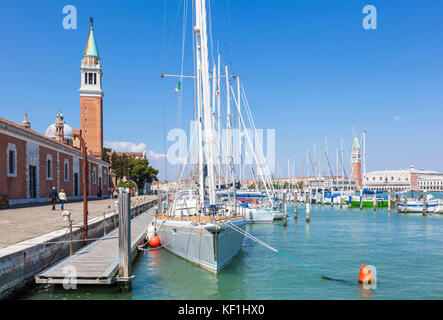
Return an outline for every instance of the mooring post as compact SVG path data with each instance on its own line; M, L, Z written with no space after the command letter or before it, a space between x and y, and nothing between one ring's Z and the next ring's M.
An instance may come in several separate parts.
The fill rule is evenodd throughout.
M340 210L344 209L343 208L343 194L342 190L343 192L343 188L340 193Z
M157 212L158 216L160 214L162 214L162 197L159 192L157 202Z
M376 194L376 190L374 190L374 194L373 205L373 211L376 211L377 199Z
M71 257L73 252L72 233L72 221L73 220L69 219L69 224L70 240L69 247L70 251L70 255Z
M405 203L404 210L402 210L406 213L408 208L407 205L407 190L405 193Z
M428 191L424 190L423 195L423 206L422 215L425 216L426 216L427 210L427 192Z
M105 218L106 212L103 212L103 220L104 236L106 236L106 216Z
M390 214L391 210L391 192L392 191L388 190L388 211Z
M323 187L322 189L322 206L324 206L325 202L324 204L325 200L325 192Z
M282 197L283 199L282 198L283 204L283 226L287 226L287 194L288 193L284 192Z
M307 193L306 204L306 222L310 222L310 207L311 201L310 197L310 193L311 192Z
M120 288L123 290L132 290L132 281L135 277L131 275L131 230L130 207L131 202L129 193L124 192L119 194L119 221L120 219L119 228L119 271L118 280L120 284Z
M363 199L362 194L363 192L361 188L360 190L360 210L362 210L363 206Z
M298 208L297 204L298 205L297 199L298 201L298 196L297 191L295 191L294 198L294 219L297 219L297 206Z

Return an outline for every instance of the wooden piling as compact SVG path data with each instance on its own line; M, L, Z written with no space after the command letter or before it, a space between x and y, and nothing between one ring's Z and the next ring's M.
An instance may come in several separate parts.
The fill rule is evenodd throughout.
M343 208L343 195L341 191L340 196L340 210L344 209Z
M388 190L388 211L390 214L391 210L391 192L392 191Z
M73 246L72 239L73 241L72 234L72 221L69 217L69 225L70 239L69 248L70 252L70 256L72 256L73 250Z
M162 214L163 207L162 206L162 197L159 193L158 195L157 204L157 213L158 215Z
M130 209L131 202L129 193L119 193L119 227L118 231L119 237L119 270L118 281L121 283L120 288L124 290L131 290L132 286L131 265L131 218L130 220L131 212L131 207Z
M362 210L363 206L363 193L361 188L360 190L360 210Z
M376 211L377 199L376 194L376 190L374 190L374 194L373 205L373 211Z
M106 214L104 211L103 216L103 228L104 230L103 235L106 236L106 223L105 214Z
M408 210L407 205L407 190L405 193L405 202L404 211L403 209L404 213L407 213L407 208Z
M310 193L307 193L306 206L306 222L309 223L310 221L310 203L311 205Z
M425 216L426 216L427 210L427 192L428 191L424 190L423 195L423 206L422 215Z
M282 198L283 204L282 202L283 206L283 226L287 226L287 194L288 193L284 192L282 197L283 199Z
M297 219L297 214L298 196L297 191L295 191L294 198L294 219Z

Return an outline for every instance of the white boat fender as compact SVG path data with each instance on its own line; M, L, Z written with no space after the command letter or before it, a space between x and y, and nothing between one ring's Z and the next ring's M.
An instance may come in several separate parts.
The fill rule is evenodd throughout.
M153 236L155 235L155 228L154 223L151 223L148 228L146 236L147 241L148 240Z

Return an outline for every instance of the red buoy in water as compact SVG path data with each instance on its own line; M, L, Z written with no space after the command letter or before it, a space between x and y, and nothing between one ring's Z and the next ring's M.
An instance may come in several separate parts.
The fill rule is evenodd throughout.
M360 271L358 281L359 283L363 283L363 282L367 283L371 283L373 280L373 275L369 268L364 264L361 268Z
M149 238L149 242L148 242L151 247L158 247L160 244L160 238L157 236L152 236Z

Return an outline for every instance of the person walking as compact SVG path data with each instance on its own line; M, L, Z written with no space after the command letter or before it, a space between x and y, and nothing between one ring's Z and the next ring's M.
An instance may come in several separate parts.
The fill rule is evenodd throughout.
M63 210L64 204L67 200L66 194L65 194L63 189L62 188L58 196L58 197L61 201L61 210Z
M52 204L52 210L55 210L55 206L57 201L57 197L58 197L57 193L54 186L53 188L52 186L52 189L49 194L49 198Z

